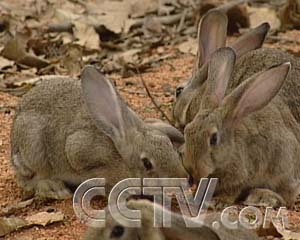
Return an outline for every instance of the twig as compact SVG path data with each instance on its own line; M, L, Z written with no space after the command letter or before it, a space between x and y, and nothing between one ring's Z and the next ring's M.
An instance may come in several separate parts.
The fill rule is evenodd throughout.
M179 24L177 28L177 33L180 33L182 31L185 21L187 13L187 9L185 9L182 14Z
M54 32L58 32L58 33L62 32L66 32L73 33L73 30L74 24L73 24L70 22L63 22L65 23L55 24L49 24L46 30L49 33Z
M148 96L151 100L154 105L157 109L162 115L169 123L169 124L173 125L173 123L170 119L157 103L152 95L149 90L143 78L138 69L136 69L137 72L145 89Z

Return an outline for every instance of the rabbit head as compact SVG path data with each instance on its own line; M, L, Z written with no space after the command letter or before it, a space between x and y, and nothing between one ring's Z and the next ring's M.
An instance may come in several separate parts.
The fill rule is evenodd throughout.
M129 228L120 223L109 214L107 216L106 224L105 228L90 228L87 232L85 236L85 240L107 239L134 240L161 240L176 239L181 240L185 239L210 240L218 240L223 239L218 237L217 233L208 227L204 225L202 227L198 228L191 229L186 227L183 217L179 214L171 213L172 224L171 228L162 228L154 227L154 204L147 200L130 200L127 204L130 209L139 210L141 214L141 228ZM155 206L160 208L162 206Z
M147 200L130 200L127 205L131 209L140 211L141 215L141 228L130 228L126 227L111 217L111 215L107 213L106 226L103 228L89 228L85 235L84 240L94 240L99 239L104 240L108 239L133 240L171 240L175 239L180 240L233 240L237 239L250 240L254 240L258 239L257 235L252 232L241 227L234 230L227 229L226 227L221 225L220 228L215 229L211 227L213 223L220 220L220 214L213 213L206 215L203 222L200 227L194 228L188 228L185 223L185 221L194 221L188 218L184 219L182 215L171 212L171 227L161 228L154 227L154 204ZM155 205L156 207L161 209L163 207ZM164 211L168 211L165 208Z
M193 121L186 126L184 133L185 137L184 154L183 164L189 173L196 179L211 176L219 177L226 173L226 169L233 168L237 174L244 172L240 159L245 157L246 150L242 154L243 149L248 149L248 139L245 133L241 134L239 126L253 113L263 108L274 98L281 88L287 76L290 69L290 63L286 63L269 69L256 74L242 83L228 95L225 98L225 93L228 82L235 63L235 52L229 48L222 48L213 54L212 59L213 64L209 65L208 72L207 89L203 98L199 106L199 111ZM272 121L266 115L263 120L267 123ZM256 127L259 123L254 124ZM232 178L231 175L226 177Z
M82 83L83 98L89 112L97 127L107 135L111 139L119 153L127 164L132 167L132 174L137 177L185 177L185 171L182 165L179 153L178 152L176 146L183 143L183 136L177 129L159 120L150 120L147 122L142 121L122 100L109 80L107 80L95 67L89 66L83 70L81 77Z
M173 117L177 127L183 129L187 123L191 122L197 113L198 111L199 102L205 89L205 83L208 77L207 70L208 72L208 66L211 61L211 57L214 52L221 47L225 47L226 43L227 24L228 22L227 16L222 12L217 10L211 10L205 15L203 17L200 22L198 32L198 50L193 70L192 75L189 79L178 86L176 90L176 101L173 110ZM268 23L264 23L244 34L229 46L234 50L238 58L250 51L261 47L264 41L266 35L270 27Z
M150 201L146 200L130 200L127 204L130 209L141 210L141 228L130 228L125 226L117 221L110 215L108 210L106 216L106 224L104 228L89 228L85 234L84 240L94 240L99 239L106 240L112 239L127 240L166 240L159 228L153 228L153 205Z

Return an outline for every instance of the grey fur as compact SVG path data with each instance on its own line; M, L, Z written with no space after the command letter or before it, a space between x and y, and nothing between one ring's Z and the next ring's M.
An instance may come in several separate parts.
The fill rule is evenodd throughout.
M107 181L107 187L110 188L120 180L130 177L184 177L185 173L178 153L170 139L176 139L183 143L183 136L174 128L166 124L153 127L151 123L145 123L127 106L119 96L110 82L93 67L87 66L82 73L82 82L74 79L69 78L46 81L31 90L22 98L14 119L11 137L12 149L12 163L15 168L19 185L24 189L25 193L34 194L40 197L61 199L71 197L70 191L65 187L65 183L76 186L87 179L95 177L105 177ZM146 171L141 156L148 158L154 166L153 170Z
M220 214L208 214L205 219L202 227L196 228L187 228L184 221L183 216L175 213L171 213L172 224L170 228L153 228L153 203L145 200L131 200L128 204L131 209L141 210L141 216L142 228L124 228L124 232L122 236L118 238L113 238L111 234L114 227L123 225L118 223L108 214L107 220L105 228L89 228L85 235L84 240L104 240L109 239L132 240L242 240L257 240L259 239L256 234L241 227L239 229L235 230L226 229L221 223L220 228L216 229L211 227L214 221L220 221Z
M300 90L300 62L290 55L277 50L265 49L260 49L244 54L236 64L232 79L228 83L226 97L218 104L213 104L210 96L213 92L204 91L199 103L199 109L194 118L185 128L184 165L195 179L208 176L220 178L216 194L220 199L231 204L245 194L246 202L259 205L262 203L277 206L283 205L292 206L300 190L300 130L299 126L300 102L299 94ZM216 134L216 146L209 145L212 134ZM203 85L203 89L207 89L206 85L212 80L209 75L207 82ZM209 64L216 66L216 61ZM218 51L225 53L223 48ZM285 62L290 62L290 64L281 64Z
M183 129L185 125L192 121L198 111L200 102L205 90L205 86L208 76L208 65L213 64L210 60L211 58L211 54L221 47L225 47L226 41L226 35L227 23L227 16L223 13L217 10L213 10L208 12L202 19L199 25L198 38L199 42L197 56L195 60L194 68L191 76L187 81L180 84L177 89L182 89L180 96L176 97L176 101L173 110L173 117L177 127ZM242 62L245 55L251 54L253 50L261 48L267 33L270 27L268 23L264 23L240 36L236 41L229 45L235 51L237 58L237 63ZM233 78L240 78L240 76L235 77L235 73L233 73ZM258 71L263 70L263 68L259 68ZM250 69L251 74L255 73Z

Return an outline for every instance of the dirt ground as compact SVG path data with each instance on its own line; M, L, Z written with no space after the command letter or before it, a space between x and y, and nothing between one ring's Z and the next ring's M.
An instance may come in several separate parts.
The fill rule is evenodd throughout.
M60 211L64 213L65 217L63 222L53 224L46 227L36 227L18 230L18 231L6 236L5 239L24 239L28 240L33 239L80 239L86 227L80 223L74 214L71 199L64 201L52 201L40 203L34 203L27 207L17 211L13 214L20 217L27 216L43 211ZM21 191L16 182L13 170L10 163L10 130L15 107L21 99L0 92L0 163L0 208L3 209L22 200ZM173 94L175 87L179 82L188 77L191 72L193 61L193 56L181 56L174 59L162 63L161 66L152 69L148 72L143 74L143 78L148 84L151 91L156 98L162 105L164 109L170 111L173 100ZM117 75L112 75L111 78L115 80L122 96L128 101L129 105L143 117L160 117L150 100L147 96L138 76L123 79ZM290 220L295 224L300 224L300 200L294 209L290 209ZM296 228L300 231L300 226L293 226ZM274 239L271 236L266 239Z

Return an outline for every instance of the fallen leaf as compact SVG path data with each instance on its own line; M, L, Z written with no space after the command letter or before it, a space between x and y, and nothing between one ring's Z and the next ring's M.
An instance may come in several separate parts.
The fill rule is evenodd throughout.
M129 9L129 15L133 18L141 17L146 15L148 13L152 13L157 11L159 7L159 1L157 0L125 0L125 2L128 2L130 6Z
M19 203L8 206L2 210L2 213L5 214L11 214L17 210L22 209L32 204L34 199L28 199L30 200L19 202ZM0 138L0 145L2 145L2 141Z
M89 49L99 49L100 43L98 33L97 33L92 25L89 25L85 23L78 21L79 22L74 22L74 28L73 30L75 38L79 40L75 42L78 43L80 45Z
M198 54L197 53L198 46L197 39L193 38L188 38L188 40L182 43L178 46L179 51L186 54L187 53L194 55Z
M278 233L282 236L284 240L300 240L300 233L292 232L291 230L285 229L285 227L282 222L280 218L272 218L272 223L276 229Z
M34 215L27 217L24 219L15 217L5 218L0 218L0 237L2 237L8 234L21 228L34 226L38 225L42 226L46 226L50 224L55 222L59 222L64 220L64 214L60 212L49 213L47 212L41 212Z
M111 1L105 0L107 1L103 1L94 3L87 3L86 6L88 14L87 15L87 22L95 26L103 26L112 32L116 34L121 34L125 26L125 22L128 18L130 10L130 4L125 1Z
M157 17L152 16L148 16L144 18L143 31L145 36L148 37L160 35L162 32L162 25L160 21L159 21Z
M276 10L266 7L248 7L249 16L250 22L250 27L253 28L254 28L261 24L265 22L268 22L270 25L272 30L273 29L279 29L281 24L281 23L277 15Z
M26 49L26 42L21 38L17 35L17 36L13 38L9 41L7 43L2 51L2 56L10 60L12 60L19 64L21 64L32 67L42 68L47 66L50 64L45 60L37 57L37 56L27 53L25 49Z
M133 64L137 62L138 58L138 53L142 52L141 51L141 49L132 49L128 50L119 54L118 54L114 57L117 62L120 58L125 62L127 63L131 63Z
M0 237L2 237L25 226L27 225L27 221L23 219L14 217L10 217L12 218L0 218Z
M1 56L0 57L0 69L4 68L5 67L11 66L15 63L14 62L7 59Z
M25 218L25 219L28 223L27 226L31 226L36 225L46 226L52 223L59 222L64 220L64 214L61 212L50 212L52 213L45 212L41 212L36 214Z

